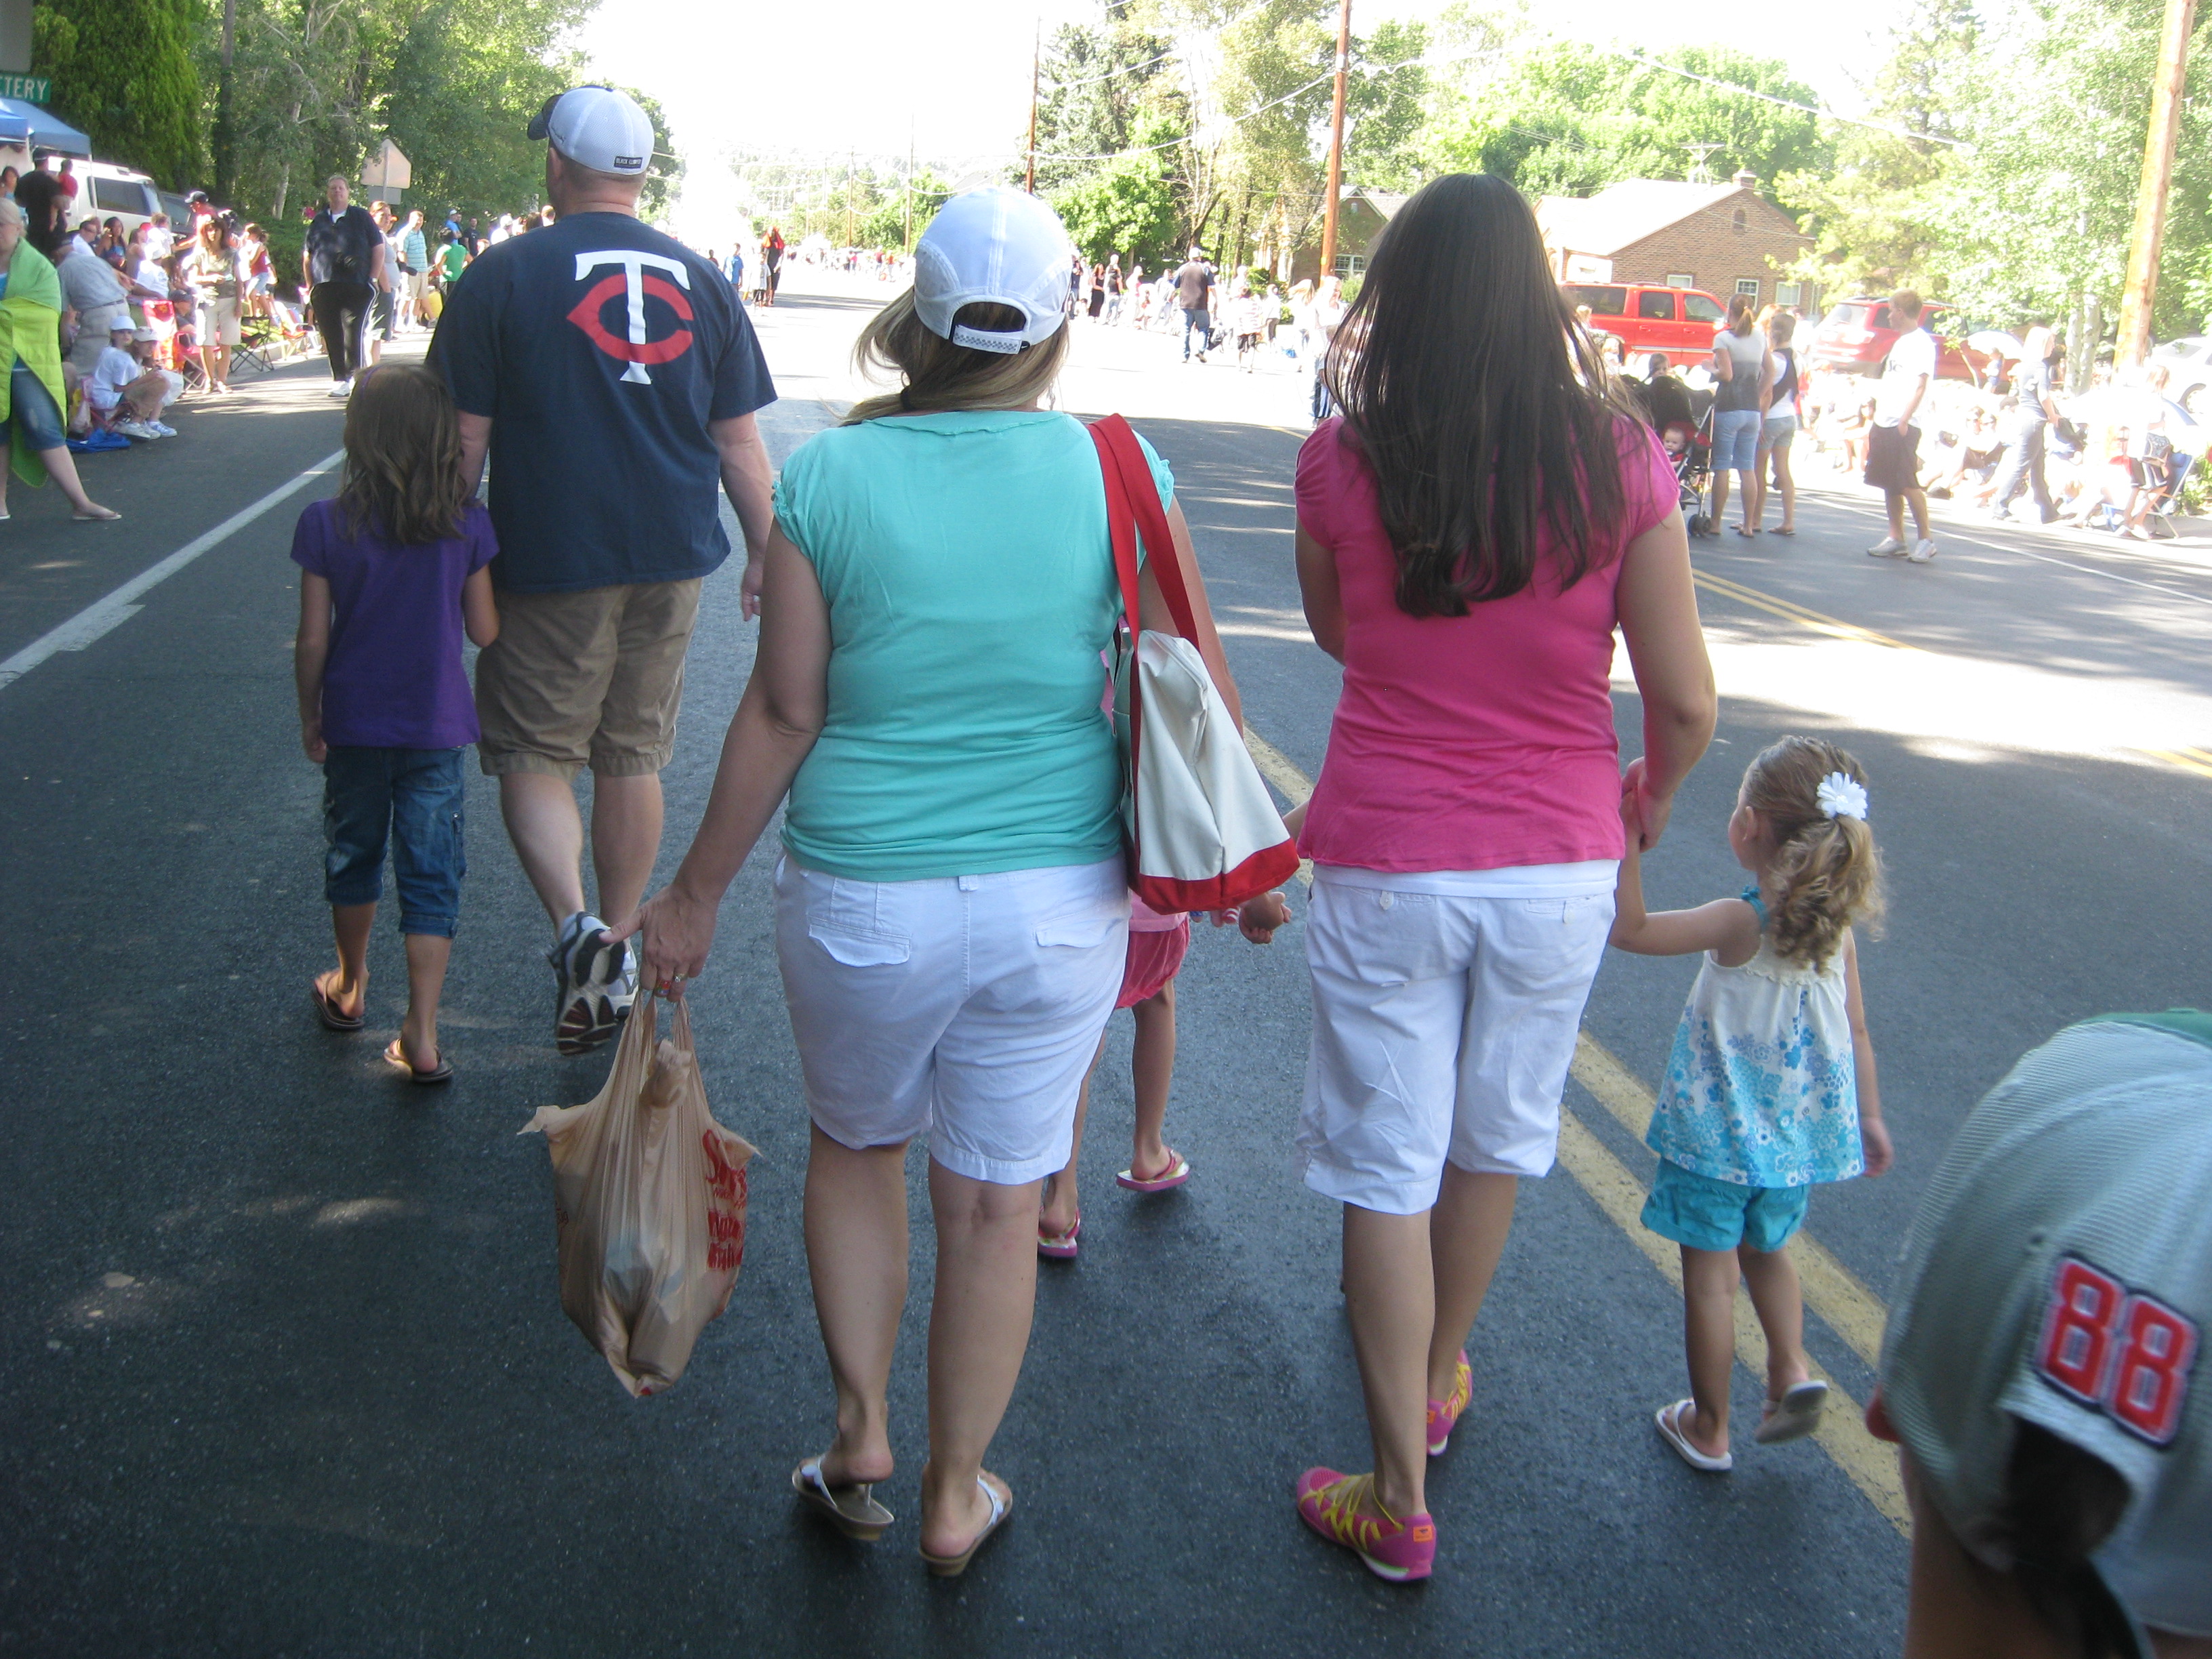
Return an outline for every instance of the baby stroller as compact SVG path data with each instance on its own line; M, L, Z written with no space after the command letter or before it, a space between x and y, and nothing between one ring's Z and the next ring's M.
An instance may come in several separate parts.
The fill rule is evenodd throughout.
M1669 422L1660 435L1675 469L1680 501L1688 534L1705 538L1717 533L1717 526L1709 508L1708 493L1711 481L1711 412L1709 408L1703 418L1693 424L1685 418Z

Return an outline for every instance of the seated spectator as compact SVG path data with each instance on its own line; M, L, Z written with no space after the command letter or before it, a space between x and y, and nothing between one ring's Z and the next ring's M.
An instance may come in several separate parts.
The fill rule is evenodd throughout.
M177 435L176 430L158 420L161 410L182 391L182 376L149 365L142 354L154 341L153 331L136 331L125 321L112 325L108 345L84 384L86 398L98 423L130 437L143 441Z
M1923 467L1930 499L1949 499L1970 483L1990 486L1978 493L1983 497L1993 492L1996 471L2004 447L1988 410L1978 401L1972 407L1963 431L1941 431Z
M2107 1016L2070 1027L2026 1057L1975 1108L1936 1171L1914 1223L1866 1422L1872 1433L1898 1443L1913 1521L1905 1652L2179 1659L2212 1648L2212 1413L2197 1394L2212 1379L2201 1353L2212 1317L2212 1014L2178 1010Z
M54 263L68 309L75 313L77 332L66 360L80 377L88 374L106 347L109 331L118 320L129 324L129 291L119 274L92 249L100 233L97 220L86 220L76 234L63 240Z

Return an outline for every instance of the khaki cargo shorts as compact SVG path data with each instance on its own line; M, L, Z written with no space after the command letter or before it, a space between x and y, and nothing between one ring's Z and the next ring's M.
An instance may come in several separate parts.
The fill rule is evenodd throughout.
M697 615L702 578L676 581L610 586L563 593L499 593L500 634L478 656L476 678L480 765L486 775L533 771L570 778L583 765L601 776L646 775L663 770L671 757L682 691L685 654Z

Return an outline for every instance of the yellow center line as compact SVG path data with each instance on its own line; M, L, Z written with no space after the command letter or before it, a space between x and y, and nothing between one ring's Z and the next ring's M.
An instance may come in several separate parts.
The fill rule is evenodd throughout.
M1692 570L1693 580L1700 586L1741 604L1760 609L1814 630L1844 639L1876 644L1899 650L1919 650L1911 644L1814 611L1791 601L1701 570Z
M1570 1175L1680 1294L1682 1278L1677 1249L1641 1224L1647 1188L1571 1110L1562 1104L1559 1158ZM1865 1429L1862 1406L1816 1363L1814 1373L1830 1382L1830 1399L1814 1437L1875 1508L1902 1532L1909 1532L1910 1520L1896 1456ZM1806 1304L1869 1366L1878 1366L1886 1312L1881 1301L1811 1236L1800 1230L1790 1243ZM1656 1097L1647 1085L1585 1030L1579 1034L1571 1072L1583 1088L1640 1141L1647 1127ZM1262 775L1296 805L1311 797L1313 783L1279 750L1248 726L1245 743ZM1763 1383L1766 1374L1766 1344L1747 1297L1739 1296L1735 1307L1736 1357ZM1299 878L1310 887L1313 866L1302 862Z
M1843 639L1881 645L1899 650L1916 651L1922 648L1820 613L1782 599L1702 570L1692 570L1695 584L1732 601L1765 611L1808 629ZM2173 750L2146 749L2135 751L2164 763L2201 776L2212 777L2212 751L2185 747Z

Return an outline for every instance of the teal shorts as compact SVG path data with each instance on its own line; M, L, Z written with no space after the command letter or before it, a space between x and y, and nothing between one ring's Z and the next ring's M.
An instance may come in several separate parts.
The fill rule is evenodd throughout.
M1745 1244L1759 1252L1778 1251L1803 1224L1809 1196L1809 1187L1768 1188L1723 1182L1690 1170L1662 1158L1641 1218L1644 1227L1688 1249L1724 1252Z

